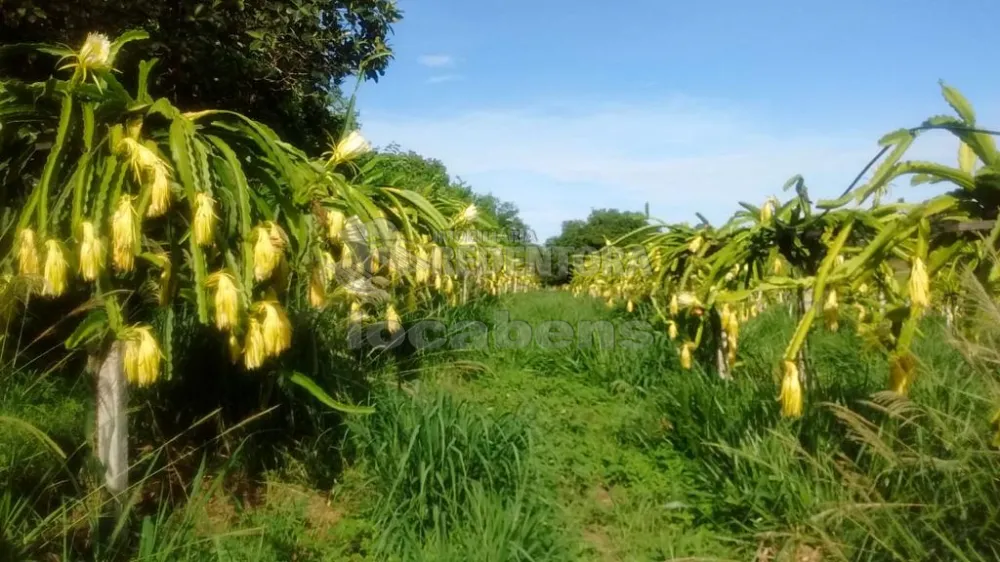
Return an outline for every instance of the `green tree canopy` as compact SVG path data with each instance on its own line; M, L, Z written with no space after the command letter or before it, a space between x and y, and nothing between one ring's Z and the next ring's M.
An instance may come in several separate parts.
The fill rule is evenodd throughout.
M587 248L595 249L603 247L607 241L611 241L645 225L647 221L646 215L642 212L622 211L615 209L594 209L586 220L571 220L562 222L562 231L560 235L547 240L546 245L552 247L570 248L576 251L581 251Z
M503 201L491 194L480 194L473 191L472 187L460 178L452 178L444 164L439 160L423 156L411 150L403 151L398 144L391 144L371 155L370 165L372 172L376 171L381 181L399 188L415 191L430 199L449 199L475 204L480 214L486 217L490 223L495 224L505 241L512 243L529 242L530 231L519 215L519 208L511 202Z
M561 234L548 239L545 244L553 268L542 278L546 284L557 285L569 282L572 277L572 263L567 262L562 266L562 261L576 255L589 253L605 246L607 241L612 241L648 224L646 213L611 209L593 209L586 220L563 221Z
M63 43L78 49L89 32L100 32L113 37L128 29L144 29L152 39L124 53L119 69L135 69L139 60L159 58L153 88L178 105L192 110L222 108L240 112L271 126L284 139L315 155L328 148L327 132L338 134L346 111L339 88L344 78L356 72L365 60L373 59L365 67L366 78L377 80L384 72L391 57L384 41L401 15L393 0L236 0L196 2L135 2L131 0L6 0L0 3L0 35L6 43L30 42ZM0 59L0 74L34 80L47 78L52 62L27 56ZM124 77L126 84L134 84L137 78L132 72Z

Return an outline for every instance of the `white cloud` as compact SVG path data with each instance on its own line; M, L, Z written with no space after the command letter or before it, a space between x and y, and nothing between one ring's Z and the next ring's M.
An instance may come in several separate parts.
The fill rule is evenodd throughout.
M489 191L518 205L524 217L542 239L558 232L561 221L585 217L590 208L611 207L639 210L648 200L652 216L669 221L695 220L694 213L699 210L714 222L724 221L736 211L740 200L757 204L770 194L787 198L780 188L791 175L803 174L814 199L837 197L879 148L876 139L899 123L852 124L820 134L777 127L734 108L679 97L655 103L580 107L566 106L474 111L434 118L369 113L365 117L366 132L378 145L393 142L443 161L453 175L460 175L480 191ZM940 131L917 140L908 157L950 162L955 158L956 140ZM941 186L917 190L900 181L889 197L913 199L941 191ZM925 116L915 116L914 125Z
M428 84L436 84L455 81L461 78L460 76L455 74L447 74L443 75L438 75L429 77L425 82Z
M427 55L423 55L417 58L418 63L424 66L432 68L452 67L454 63L454 59L451 55L441 54L429 54Z

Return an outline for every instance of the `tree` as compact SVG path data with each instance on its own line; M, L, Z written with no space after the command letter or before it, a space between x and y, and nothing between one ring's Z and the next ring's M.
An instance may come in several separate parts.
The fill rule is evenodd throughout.
M486 222L495 227L504 243L520 244L529 242L529 229L520 217L518 207L510 202L502 201L493 195L476 193L471 186L459 178L452 179L446 167L440 160L423 156L411 150L404 152L398 144L391 144L371 156L365 167L372 176L389 185L414 191L432 200L449 200L459 202L463 207L474 203L480 215L486 218Z
M127 488L127 384L145 388L172 378L178 349L175 325L190 318L192 339L216 343L212 359L225 357L237 369L271 375L306 390L326 405L346 411L365 411L335 402L301 368L291 367L294 312L306 303L318 312L327 310L358 325L366 317L384 317L389 332L399 332L400 320L388 292L377 293L364 283L338 283L382 275L409 291L454 293L452 279L443 266L441 247L422 248L423 241L462 222L461 216L449 220L419 194L369 185L347 175L368 145L355 131L341 139L329 159L311 159L258 122L227 110L184 112L164 98L154 98L145 82L131 92L115 79L114 63L121 46L145 36L133 31L112 42L94 33L77 52L41 45L38 53L65 62L58 74L38 83L0 78L0 257L0 308L21 317L4 325L28 326L39 347L51 347L54 340L89 354L97 379L97 446L108 489L117 494ZM376 245L389 243L365 232L390 230L402 233L391 240L400 251L376 254ZM411 254L420 257L415 276L394 259ZM178 371L177 378L197 378Z
M119 68L136 69L138 60L160 59L153 86L174 104L195 110L223 107L240 112L273 128L280 136L314 156L329 148L328 134L339 135L347 107L340 93L343 80L364 65L365 78L377 80L384 72L391 57L385 39L401 15L393 0L240 0L205 2L134 2L130 0L8 0L0 4L0 36L9 43L28 42L62 43L78 49L89 32L100 32L112 37L130 29L144 29L153 39L122 55ZM31 80L48 78L51 63L28 54L0 61L0 74ZM131 71L121 79L127 85L136 85L140 78Z
M599 249L625 235L647 225L647 218L644 213L611 209L594 209L586 220L563 221L561 234L548 239L545 244L550 254L550 262L555 265L560 259L554 254L586 254ZM571 265L569 269L558 268L544 279L547 284L563 284L569 282L572 276Z

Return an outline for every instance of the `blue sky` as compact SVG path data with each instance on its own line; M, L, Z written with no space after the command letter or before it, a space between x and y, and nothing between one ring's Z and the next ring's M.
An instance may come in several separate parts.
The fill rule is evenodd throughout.
M399 0L404 16L391 40L396 57L379 83L366 83L358 94L363 133L379 147L393 142L439 160L476 189L514 202L541 240L558 233L562 221L586 216L592 208L611 207L640 211L648 201L652 216L670 221L694 220L696 210L718 223L727 219L741 200L758 203L771 194L780 196L785 179L801 172L816 198L837 195L876 151L878 136L896 128L916 125L928 116L951 111L940 96L938 78L958 88L973 102L982 125L1000 126L1000 76L989 67L994 22L1000 21L1000 3L995 0L787 0L678 2L669 0ZM954 162L958 144L944 132L919 139L911 156ZM900 181L891 196L911 199L928 194Z

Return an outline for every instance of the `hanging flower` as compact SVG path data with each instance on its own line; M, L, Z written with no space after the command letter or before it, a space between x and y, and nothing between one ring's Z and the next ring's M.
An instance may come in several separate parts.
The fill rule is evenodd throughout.
M248 370L253 370L262 366L267 356L262 326L258 320L253 316L251 316L248 323L248 328L246 333L243 353L245 366Z
M315 308L322 308L326 303L326 299L325 276L321 268L315 268L311 274L308 289L309 304Z
M836 290L832 289L828 293L827 298L824 304L823 311L827 328L831 331L835 332L839 329L839 324L838 320L839 316L839 307Z
M783 360L783 377L779 399L782 405L782 415L785 417L800 417L802 413L802 393L798 370L794 362L789 360Z
M680 360L681 367L685 370L690 370L692 367L692 351L693 343L689 342L685 342L681 347Z
M201 246L206 246L211 244L215 225L217 217L214 211L215 200L206 193L202 192L197 194L194 206L194 212L193 231L195 243Z
M255 313L264 315L261 325L264 345L266 355L273 357L279 355L291 346L291 325L287 316L279 304L273 301L264 301L255 306Z
M669 311L671 316L676 317L679 313L679 299L677 294L675 293L671 298L669 307Z
M227 347L231 363L236 364L239 360L242 353L242 347L238 339L234 333L230 333L227 339Z
M56 297L60 296L65 292L67 284L67 276L68 264L63 251L62 245L55 239L49 239L46 243L47 251L43 274L44 282L42 295Z
M920 257L916 257L913 261L909 283L909 290L912 306L922 308L926 308L930 306L929 284L928 275L923 261Z
M149 169L150 203L146 213L148 217L157 217L166 213L169 208L171 198L170 187L170 174L169 169L165 163L161 161Z
M26 228L21 231L19 238L18 253L18 270L20 275L25 276L34 276L39 274L39 257L36 242L35 233L31 228Z
M389 332L394 335L399 332L402 328L401 318L400 317L392 304L389 304L386 310L386 325Z
M146 213L147 217L157 217L163 215L168 210L170 203L170 166L152 150L136 140L126 137L120 142L119 147L126 154L136 180L141 185L148 186L150 193L150 201Z
M147 386L155 382L159 375L161 355L159 346L149 326L136 326L128 329L125 338L125 344L124 365L126 377L129 382L138 386Z
M102 243L95 233L95 229L92 223L88 221L81 222L82 241L81 239L79 266L81 274L84 280L89 281L95 281L103 267L104 253L104 248Z
M671 341L676 340L678 334L678 330L676 322L670 320L667 325L668 329L668 335Z
M269 228L263 226L259 226L254 229L256 239L254 247L254 276L257 281L262 281L267 279L272 275L280 260L281 256L280 252L273 242Z
M232 330L239 322L239 293L234 279L228 272L219 271L210 275L206 281L207 285L215 288L214 300L215 312L215 323L217 328L222 331Z
M330 241L336 243L340 242L345 222L345 215L340 210L334 209L329 209L326 214L327 224L327 233Z
M134 257L137 238L136 225L136 214L132 204L132 197L126 194L121 196L115 212L112 217L111 225L112 237L112 262L116 269L126 272L132 270L134 266Z

